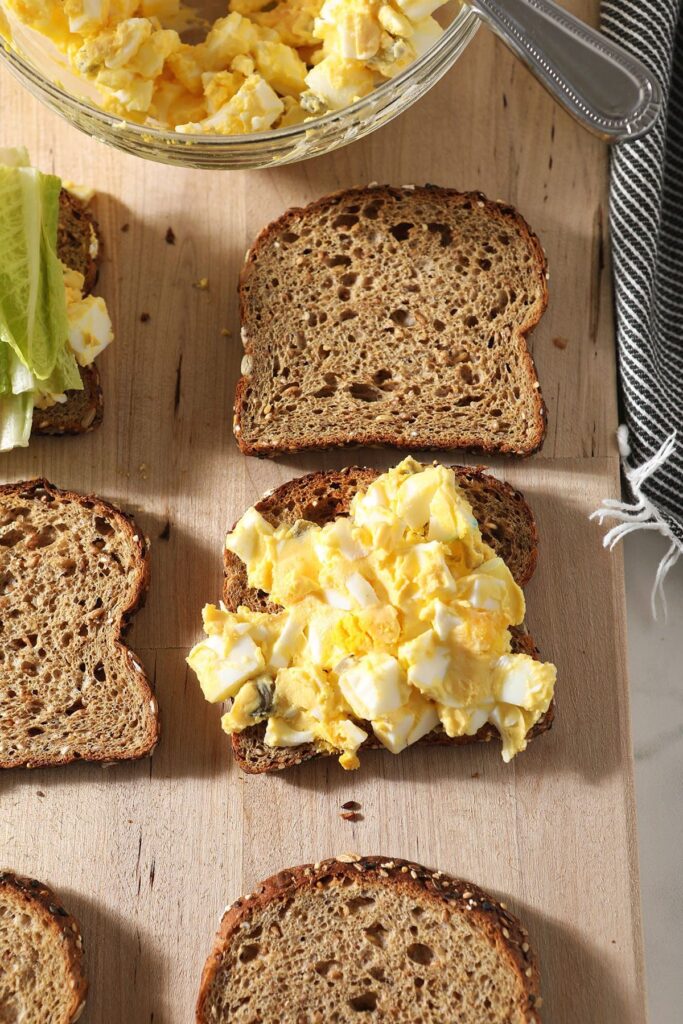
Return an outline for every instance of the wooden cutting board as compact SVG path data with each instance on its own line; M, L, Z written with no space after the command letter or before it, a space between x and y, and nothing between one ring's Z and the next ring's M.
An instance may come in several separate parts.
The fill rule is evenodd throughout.
M104 770L91 765L1 775L0 863L50 882L82 921L89 958L88 1024L189 1024L203 963L224 905L279 868L349 850L404 857L472 879L505 898L527 923L542 960L545 1020L554 1024L635 1024L645 1017L621 554L606 554L588 513L619 490L614 332L607 233L607 150L561 112L500 43L483 29L455 69L415 107L373 136L325 158L275 170L247 173L187 171L147 163L96 144L39 105L3 70L0 76L0 145L28 145L35 165L100 189L97 211L107 244L100 286L116 322L117 340L101 360L106 402L104 426L86 438L33 440L30 449L0 457L2 481L44 474L57 485L99 493L133 511L153 543L153 580L148 601L129 637L153 678L163 718L163 738L153 760ZM206 704L183 658L200 633L200 607L220 597L222 541L226 527L267 488L303 471L362 461L383 466L399 460L395 452L313 454L276 463L243 458L231 437L231 403L241 357L235 286L244 251L262 225L285 209L341 187L372 181L429 182L482 191L516 204L541 236L551 267L549 309L531 341L550 415L544 452L531 460L494 463L494 469L524 490L537 513L541 537L540 567L528 591L528 620L543 653L558 665L556 726L507 767L495 746L365 754L361 771L345 774L332 759L274 777L246 777L233 767L218 708ZM362 803L362 822L341 821L339 808L349 798ZM598 0L574 0L572 10L595 21ZM210 282L206 292L192 287L203 276ZM164 240L169 225L177 238L173 247Z

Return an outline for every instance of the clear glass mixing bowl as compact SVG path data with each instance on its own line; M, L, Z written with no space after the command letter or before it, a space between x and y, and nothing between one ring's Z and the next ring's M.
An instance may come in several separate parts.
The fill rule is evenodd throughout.
M108 114L82 95L87 86L71 75L56 50L50 50L48 42L32 31L13 29L13 45L0 46L0 57L14 74L34 95L86 134L126 152L163 163L210 169L239 169L258 168L301 161L333 150L365 136L388 122L415 102L451 68L475 34L479 21L468 6L462 6L457 12L441 37L431 49L399 75L381 84L372 93L343 110L330 113L302 124L248 135L185 135L135 124Z

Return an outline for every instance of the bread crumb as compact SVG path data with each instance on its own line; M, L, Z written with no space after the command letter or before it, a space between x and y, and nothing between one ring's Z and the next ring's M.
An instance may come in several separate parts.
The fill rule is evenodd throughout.
M169 226L166 232L165 236L165 240L167 244L171 245L175 245L176 237L172 227Z
M142 312L140 315L140 321L144 323L148 322L151 318L149 313L147 312Z
M130 225L128 223L124 223L120 228L121 232L126 233L130 230L129 229Z
M209 288L209 282L207 277L201 277L198 281L194 282L192 286L198 290L203 290L207 291Z
M568 344L568 339L561 337L553 337L553 345L557 348L561 350L565 350Z
M363 820L363 815L355 811L342 811L339 817L346 821L356 822Z
M232 333L230 329L226 327L223 327L220 332L222 337L224 337L228 338L232 336Z
M143 479L147 479L148 475L148 469L147 465L143 461L138 467L138 472Z
M361 809L361 805L358 801L350 800L341 805L343 810L358 811Z

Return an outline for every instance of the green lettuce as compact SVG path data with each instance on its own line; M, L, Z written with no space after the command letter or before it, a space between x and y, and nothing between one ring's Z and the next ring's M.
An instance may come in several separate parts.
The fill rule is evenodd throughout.
M68 324L63 269L56 252L61 182L57 176L44 174L31 167L25 150L0 150L0 451L28 444L33 408L37 394L47 392L54 394L83 387L75 358L67 346Z

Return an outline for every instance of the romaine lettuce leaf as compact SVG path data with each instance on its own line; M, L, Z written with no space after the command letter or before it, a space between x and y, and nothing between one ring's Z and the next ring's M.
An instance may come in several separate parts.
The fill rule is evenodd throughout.
M30 166L26 150L0 149L0 450L28 443L34 400L39 392L56 393L83 388L76 360L68 345L68 318L62 265L56 252L61 182L59 178L41 173Z
M25 392L17 395L11 394L0 397L0 452L8 451L16 447L24 447L28 446L32 424L34 401L34 392Z

